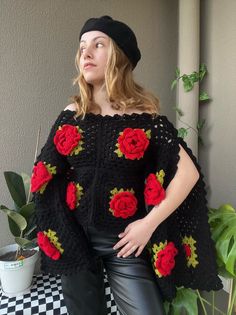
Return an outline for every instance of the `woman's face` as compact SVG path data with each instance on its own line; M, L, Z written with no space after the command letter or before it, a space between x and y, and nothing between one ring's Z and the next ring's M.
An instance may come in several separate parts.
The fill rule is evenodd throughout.
M108 53L110 42L110 40L108 36L102 32L98 31L89 31L91 32L84 33L81 38L80 43L80 70L85 78L86 82L94 86L99 86L104 84L106 65L107 65Z

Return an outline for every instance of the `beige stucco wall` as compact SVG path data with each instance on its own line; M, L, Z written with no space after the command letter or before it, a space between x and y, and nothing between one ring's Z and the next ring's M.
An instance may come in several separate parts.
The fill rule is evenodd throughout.
M235 21L236 13L236 0L230 0L224 1L218 0L201 0L201 62L206 63L209 73L205 81L203 88L208 92L212 99L209 103L200 105L200 112L201 118L206 118L206 127L203 133L205 147L201 148L199 157L209 188L209 204L213 207L217 207L223 203L231 203L236 208L236 147L235 143L236 129L236 125L235 121L236 117L235 94L236 88L236 25Z
M235 119L236 115L235 99L236 81L236 26L235 22L236 12L236 1L232 0L223 1L219 0L201 0L201 62L206 63L209 73L205 80L202 88L206 90L212 98L211 102L200 105L200 115L202 119L206 119L206 127L204 128L203 137L206 146L199 148L199 158L208 188L208 196L209 206L218 208L222 203L230 203L236 208L236 168L235 164L236 156L236 147L235 143L236 127ZM227 293L221 290L215 294L216 307L226 312L228 298ZM204 296L211 301L212 297L211 293L204 293ZM225 281L226 289L229 284ZM209 306L207 313L211 311Z
M42 128L41 145L45 142L50 126L57 115L68 103L68 97L76 92L72 87L72 79L75 75L74 59L78 46L79 30L86 19L92 16L110 15L129 24L136 33L142 54L142 58L135 72L136 79L160 97L164 112L174 121L175 114L171 108L175 103L174 93L170 93L170 87L177 61L177 12L178 2L170 0L165 1L159 0L111 0L79 0L0 0L0 107L1 111L0 120L1 135L0 140L0 155L1 159L0 168L0 204L11 206L3 175L3 170L23 171L30 174L32 168L37 131L41 123ZM0 246L10 243L12 239L8 232L5 216L0 213Z

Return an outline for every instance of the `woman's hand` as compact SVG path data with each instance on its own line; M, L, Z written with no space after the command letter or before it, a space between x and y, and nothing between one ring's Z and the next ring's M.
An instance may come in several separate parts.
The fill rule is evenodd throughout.
M126 227L125 231L119 234L119 237L122 239L116 243L113 249L117 249L121 247L123 248L118 252L117 257L126 257L128 256L137 250L135 257L139 256L150 239L153 232L153 231L144 219L140 219L133 222Z

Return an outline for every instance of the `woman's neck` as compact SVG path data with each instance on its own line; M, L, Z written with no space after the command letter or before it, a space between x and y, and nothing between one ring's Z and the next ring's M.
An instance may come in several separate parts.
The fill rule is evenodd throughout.
M112 115L118 112L112 108L111 103L109 102L107 93L105 85L101 86L94 86L93 89L93 99L96 104L100 107L102 116L103 115Z
M115 110L117 109L112 108L112 104L109 101L108 96L105 85L101 86L94 86L93 89L93 99L96 105L98 105L100 108L100 114L104 116L104 115L108 115L112 116L116 114L120 114L120 115L124 114L124 112L120 110ZM125 113L130 114L135 113L141 114L143 111L133 108L129 108L131 109L126 109Z

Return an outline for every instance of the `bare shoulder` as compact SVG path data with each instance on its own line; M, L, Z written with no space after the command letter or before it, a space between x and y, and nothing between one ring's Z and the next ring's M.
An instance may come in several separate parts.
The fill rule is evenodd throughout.
M145 111L133 108L129 108L131 109L127 109L125 113L130 115L133 114L137 114L150 113L151 115L151 112L149 111Z
M67 105L64 110L65 112L65 110L76 111L76 107L75 103L70 103L72 104Z

